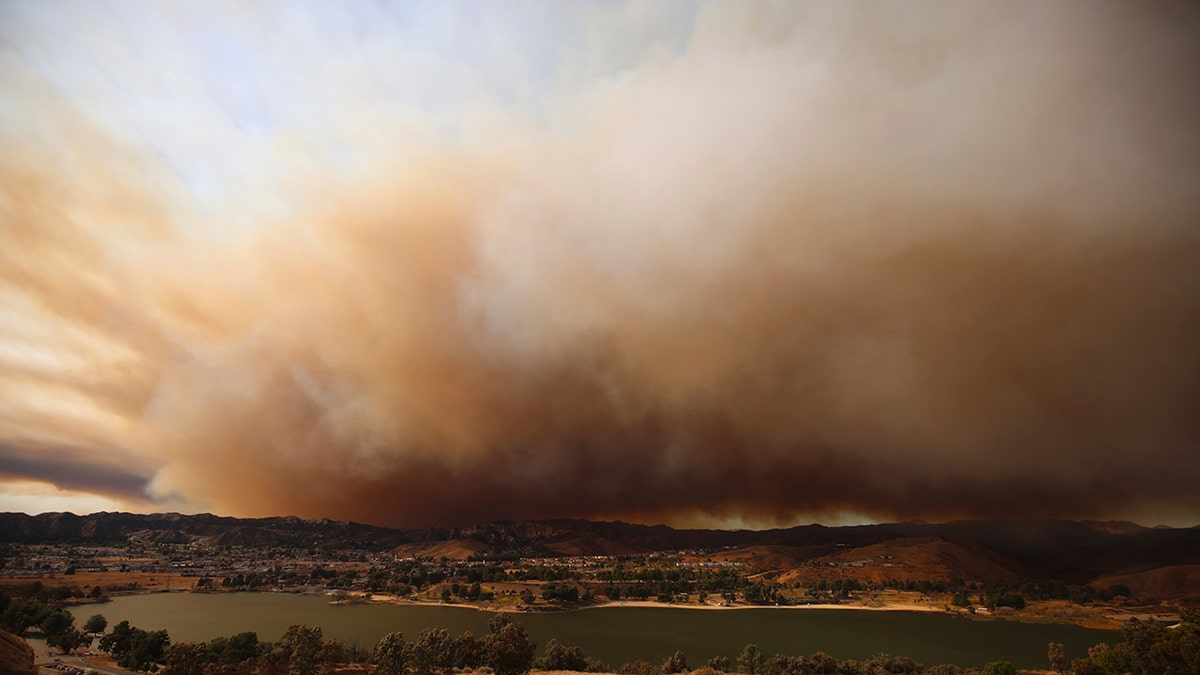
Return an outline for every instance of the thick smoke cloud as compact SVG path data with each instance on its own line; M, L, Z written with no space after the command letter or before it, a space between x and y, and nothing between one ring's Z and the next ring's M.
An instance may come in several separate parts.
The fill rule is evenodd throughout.
M88 489L74 473L64 487L128 493L150 472L149 497L240 516L289 513L404 526L573 515L700 523L705 517L777 523L849 512L879 519L1048 516L1194 520L1200 507L1200 169L1200 22L1193 6L1086 3L855 7L819 5L705 7L680 53L656 53L607 77L585 77L558 108L525 117L489 106L454 140L425 134L421 122L399 121L350 166L283 142L272 147L270 197L284 206L257 218L252 235L207 241L187 225L217 212L197 207L160 159L63 100L10 52L4 56L7 115L0 164L2 325L13 337L0 346L0 471L55 482L88 446L107 468Z

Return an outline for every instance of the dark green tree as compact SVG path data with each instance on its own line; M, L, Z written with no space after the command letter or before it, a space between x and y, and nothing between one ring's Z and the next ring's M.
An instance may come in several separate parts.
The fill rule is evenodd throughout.
M658 669L651 663L644 660L636 660L625 663L620 667L619 672L625 675L658 675Z
M107 619L102 614L97 614L91 616L86 622L83 627L84 631L95 634L102 633L106 630L108 623Z
M134 628L131 636L129 649L118 661L118 665L124 668L139 670L145 670L164 660L166 647L171 643L167 630L147 631Z
M503 615L497 615L489 621L489 635L484 639L487 656L487 663L497 675L523 675L531 670L536 644L529 638L525 628Z
M1062 643L1049 642L1047 655L1050 663L1051 669L1058 673L1066 673L1069 668L1069 660L1067 659L1065 647Z
M10 600L0 617L0 628L17 635L21 635L32 626L39 624L46 608L42 603L20 598Z
M736 660L738 672L744 673L748 675L759 675L763 673L763 669L765 662L765 658L761 650L758 645L753 643L746 646Z
M254 660L261 654L262 646L255 631L248 631L239 633L227 638L217 638L209 643L209 650L215 654L218 662L228 664L244 663Z
M665 658L659 669L664 675L672 675L678 673L688 672L689 670L684 653L678 649L672 656Z
M324 642L321 628L297 624L289 627L279 641L278 647L287 659L289 675L309 675L316 672L320 654Z
M45 612L38 623L43 632L48 635L65 631L74 628L74 617L68 612L59 608L54 607Z
M135 630L127 620L123 620L114 626L110 632L100 638L99 644L99 648L118 659L122 657L129 651Z
M967 671L960 666L949 664L939 664L928 668L925 672L925 675L966 675ZM970 673L978 672L973 670Z
M731 671L731 664L730 660L727 656L717 655L708 660L706 666L717 672L724 673Z
M863 665L866 672L879 673L889 673L893 675L902 675L920 673L924 671L924 667L919 663L908 657L885 654L879 654L866 661Z
M790 655L776 654L767 659L764 665L764 672L768 675L807 675L807 670L803 657Z
M1019 675L1017 670L1009 661L997 661L986 664L983 671L984 675Z
M543 655L538 663L538 669L543 670L576 671L586 671L588 664L580 648L575 646L563 646L556 639L552 638L547 641Z
M463 670L473 670L483 667L486 661L486 653L484 641L476 638L471 632L465 631L454 639L452 646L454 667Z
M92 638L84 632L76 630L73 628L70 628L52 633L47 633L45 638L47 646L59 649L65 653L70 652L91 642Z
M318 663L328 666L351 663L359 661L359 655L354 647L336 638L332 638L324 642L317 658Z
M830 655L824 652L819 651L811 655L808 660L810 670L817 675L834 675L838 670L838 661Z
M205 675L206 667L214 662L213 658L207 645L201 642L184 642L170 645L165 650L163 660L165 667L164 671L165 675Z
M373 652L373 660L378 665L378 675L402 675L406 672L407 664L406 654L407 654L405 641L401 632L397 631L386 634L376 645Z
M452 642L449 632L444 628L436 627L427 629L421 632L416 640L410 647L411 665L416 675L433 675L446 672L453 667L453 659Z

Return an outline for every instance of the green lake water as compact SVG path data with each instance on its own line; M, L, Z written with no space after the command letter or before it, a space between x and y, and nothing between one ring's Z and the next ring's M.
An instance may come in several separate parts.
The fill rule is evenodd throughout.
M1019 668L1047 667L1047 643L1063 642L1071 659L1085 655L1088 647L1100 642L1120 642L1120 632L1086 629L1071 625L971 619L927 612L778 608L764 608L712 611L663 607L606 607L565 612L517 614L511 616L524 625L541 649L550 637L616 667L635 658L658 662L680 648L694 668L718 654L734 659L747 643L757 643L766 655L777 653L807 655L820 650L840 659L865 659L882 652L911 657L927 665L948 663L979 667L991 661L1010 661ZM370 646L386 633L398 630L411 640L423 629L441 625L455 635L468 630L478 636L486 635L489 613L467 608L430 605L333 605L326 596L253 593L188 594L174 593L117 597L107 604L77 606L71 609L80 624L96 612L105 615L111 626L123 619L142 629L167 629L173 641L203 640L254 630L262 640L276 640L289 625L300 623L322 627L325 636Z

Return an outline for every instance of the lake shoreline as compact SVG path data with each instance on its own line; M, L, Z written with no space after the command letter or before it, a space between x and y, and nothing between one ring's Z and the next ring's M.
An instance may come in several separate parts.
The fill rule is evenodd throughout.
M715 611L766 609L794 610L799 609L827 610L834 609L880 611L896 611L952 613L931 604L924 605L889 602L879 605L821 603L782 605L752 605L748 604L726 605L679 603L663 603L651 600L613 601L587 605L538 608L527 608L508 606L486 606L469 603L413 601L395 597L376 595L370 598L344 601L333 600L333 604L375 604L384 605L457 607L473 609L478 611L523 614L544 614L606 608L629 607Z
M288 596L303 595L328 598L331 605L362 605L412 607L436 607L470 609L483 613L499 613L530 616L559 614L596 609L621 608L676 609L707 611L770 610L839 610L875 612L905 612L928 615L937 614L979 621L1011 621L1030 624L1058 624L1098 630L1120 630L1129 618L1158 621L1178 621L1178 615L1159 610L1127 611L1120 616L1113 616L1102 611L1068 614L1037 611L1012 614L995 614L981 608L974 613L931 602L922 603L891 600L873 600L869 605L861 602L844 604L822 603L778 605L665 603L651 600L608 601L594 604L571 606L546 605L533 607L504 604L489 605L435 600L414 600L388 594L354 593L340 594L323 590L283 591L273 590L200 591L182 589L170 591L160 590L126 591L114 593L113 597L166 594L218 595L248 593ZM1092 609L1075 605L1076 610Z
M584 653L613 665L639 659L655 662L680 649L699 663L720 654L732 658L750 643L759 644L764 651L797 654L825 651L839 658L867 658L879 652L903 654L922 662L977 666L1002 657L1031 667L1043 661L1047 642L1062 642L1079 653L1099 642L1112 642L1119 633L1087 630L1064 624L965 619L952 613L895 607L890 610L850 605L777 607L712 607L716 609L761 610L732 612L670 610L705 608L697 605L625 602L609 603L578 609L609 609L605 611L520 612L506 614L525 626L534 641L544 645L550 638L582 648ZM173 642L202 641L252 630L262 639L275 640L293 623L322 627L327 637L370 645L389 632L401 631L408 639L435 625L454 633L486 634L493 607L431 602L393 604L358 602L333 603L325 593L171 593L116 596L108 606L80 606L69 608L79 621L96 612L105 615L111 624L124 620L139 628L169 630ZM816 609L812 612L765 611L774 609Z

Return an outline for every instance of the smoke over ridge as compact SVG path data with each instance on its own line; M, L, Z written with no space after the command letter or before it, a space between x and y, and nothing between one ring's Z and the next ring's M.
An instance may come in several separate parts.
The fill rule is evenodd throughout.
M86 490L147 508L164 504L244 515L290 513L402 526L571 515L696 522L706 517L772 524L849 512L877 518L1068 516L1195 520L1200 504L1200 167L1198 14L1193 6L1077 3L982 6L947 3L909 9L848 5L705 5L684 43L599 74L563 66L562 105L529 108L473 101L460 128L442 133L435 116L381 105L354 83L330 92L329 114L276 130L240 170L244 179L221 200L205 199L187 174L123 128L52 87L4 36L0 176L0 475L80 489L90 465L100 477Z

